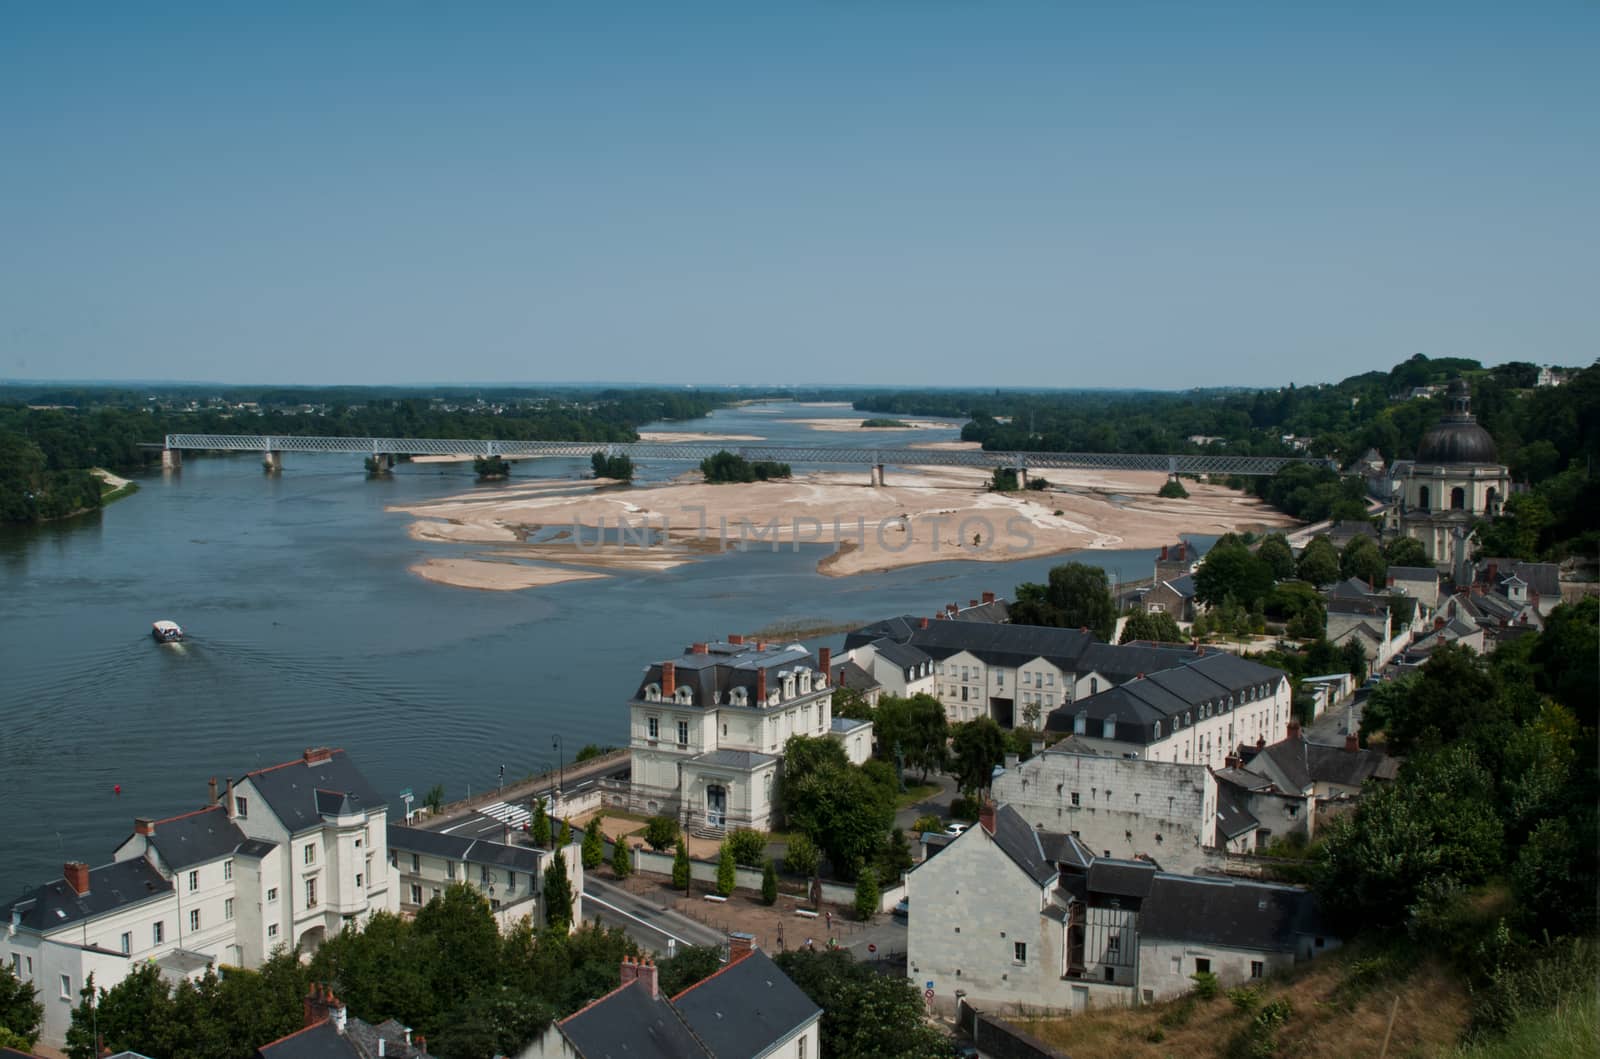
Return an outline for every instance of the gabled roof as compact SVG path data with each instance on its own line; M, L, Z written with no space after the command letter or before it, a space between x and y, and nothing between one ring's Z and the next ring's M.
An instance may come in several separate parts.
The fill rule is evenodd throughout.
M1148 897L1141 906L1139 929L1140 937L1270 952L1294 952L1300 937L1326 932L1314 894L1289 887L1162 873L1155 876Z
M1432 567L1415 567L1390 565L1386 574L1397 581L1437 583L1440 579L1439 571Z
M1236 786L1224 783L1218 786L1218 798L1216 815L1218 829L1229 841L1259 828L1259 822L1247 808L1244 803L1244 793Z
M664 995L651 996L647 984L636 981L620 987L560 1022L560 1031L584 1059L713 1059L713 1053L698 1039Z
M1366 600L1372 593L1372 589L1367 583L1356 578L1351 577L1337 583L1329 588L1325 594L1331 601L1336 599L1359 600Z
M310 755L312 764L305 757L245 774L268 806L292 835L321 825L333 806L326 792L341 792L340 805L356 812L385 810L388 804L370 785L343 750L333 750L325 757Z
M848 734L862 728L871 726L873 722L869 720L836 716L832 718L830 725L830 732L837 734Z
M1211 701L1225 707L1228 698L1260 684L1275 689L1285 678L1285 673L1226 652L1206 651L1154 672L1057 708L1048 715L1045 730L1072 732L1079 712L1095 723L1115 719L1117 741L1147 743L1154 739L1152 725ZM1087 735L1100 736L1100 732L1091 730Z
M174 872L231 855L246 841L246 835L228 818L225 806L218 805L154 822L154 833L148 837L149 844L155 847L165 865Z
M1155 865L1148 862L1105 858L1096 858L1088 868L1087 885L1090 892L1122 897L1143 899L1150 894L1152 882L1157 873Z
M1200 653L1192 647L1177 644L1165 645L1139 644L1116 645L1096 642L1087 646L1079 658L1077 673L1097 673L1111 680L1121 681L1140 675L1166 670L1185 661L1200 658Z
M922 627L922 619L905 616L885 620L852 632L846 637L845 651L871 643L888 658L886 643L914 648L928 658L943 659L964 651L990 665L1016 667L1041 657L1065 671L1076 671L1078 658L1094 638L1083 630L969 621L932 620Z
M469 838L390 823L386 828L389 849L438 857L450 860L507 868L533 874L537 872L542 861L550 853L530 847Z
M1008 804L996 808L993 840L1010 859L1026 872L1035 883L1042 886L1054 879L1057 873L1046 853L1038 833Z
M47 933L68 925L87 920L147 901L161 898L173 891L173 884L144 858L138 857L92 868L89 873L89 891L78 895L63 877L35 888L0 906L0 923L9 924L13 910L21 913L20 925L40 933Z
M392 1018L376 1026L354 1017L348 1017L342 1034L330 1018L324 1018L301 1030L259 1047L256 1054L261 1059L376 1059L380 1054L379 1040L383 1042L381 1054L388 1059L431 1059L426 1052L414 1044L406 1044L406 1027Z
M1343 746L1330 746L1308 742L1296 736L1265 747L1253 758L1247 771L1271 778L1274 768L1293 789L1302 791L1319 782L1358 787L1371 778L1392 778L1397 766L1396 760L1371 749L1346 750Z
M754 950L673 997L670 1004L714 1057L760 1056L821 1015L821 1009L761 950Z
M881 684L866 670L852 660L835 667L835 681L837 685L861 692L866 692L881 688Z
M1357 598L1346 596L1334 596L1326 600L1326 610L1331 613L1363 614L1376 616L1384 613L1388 605L1387 599L1379 599L1368 596Z
M916 667L932 661L932 657L916 647L885 639L872 642L877 654L893 664L903 669Z

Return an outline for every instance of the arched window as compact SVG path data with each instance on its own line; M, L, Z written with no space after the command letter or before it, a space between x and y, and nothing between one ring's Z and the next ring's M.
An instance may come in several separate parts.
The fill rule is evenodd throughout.
M1465 489L1459 486L1452 489L1451 494L1451 501L1450 505L1452 510L1464 510L1466 505L1465 501L1466 499Z
M730 701L733 706L744 706L747 704L748 694L747 689L743 687L734 687L730 693Z
M647 701L660 701L661 697L661 689L659 684L652 683L647 685L644 690L644 699Z
M1418 495L1418 505L1420 510L1425 511L1431 510L1430 503L1431 497L1429 487L1424 485L1419 488Z

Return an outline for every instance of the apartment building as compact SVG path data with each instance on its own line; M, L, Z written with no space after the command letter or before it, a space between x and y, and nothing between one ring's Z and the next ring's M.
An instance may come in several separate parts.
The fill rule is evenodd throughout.
M548 924L543 897L544 871L559 858L571 884L574 900L570 921L574 926L582 921L583 867L578 843L553 851L515 844L470 838L389 823L387 830L389 858L402 912L413 914L450 886L460 883L476 888L488 902L497 922L503 927L529 915L540 928Z

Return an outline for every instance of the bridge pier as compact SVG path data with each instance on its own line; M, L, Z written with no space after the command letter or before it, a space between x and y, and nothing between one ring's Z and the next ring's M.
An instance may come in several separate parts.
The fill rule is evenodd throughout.
M389 453L375 453L366 459L365 466L369 475L376 476L386 476L391 474L394 463L394 455Z
M264 452L263 465L264 472L268 474L277 474L282 472L282 452L278 450L268 450Z
M881 487L885 485L885 465L881 464L874 464L869 466L869 484L874 487Z
M1019 489L1027 490L1028 482L1028 472L1026 467L1017 467L1016 472Z
M182 458L181 449L163 448L161 459L161 467L164 472L179 471L182 465Z

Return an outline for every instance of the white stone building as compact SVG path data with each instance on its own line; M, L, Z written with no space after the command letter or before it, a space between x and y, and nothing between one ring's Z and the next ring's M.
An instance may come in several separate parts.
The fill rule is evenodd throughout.
M471 838L390 823L387 830L390 864L399 896L399 911L412 915L451 886L460 883L473 887L487 900L498 924L504 929L529 916L537 928L548 924L543 896L544 872L559 857L568 878L574 898L569 921L573 928L583 920L583 893L584 873L580 846L576 841L557 851Z

